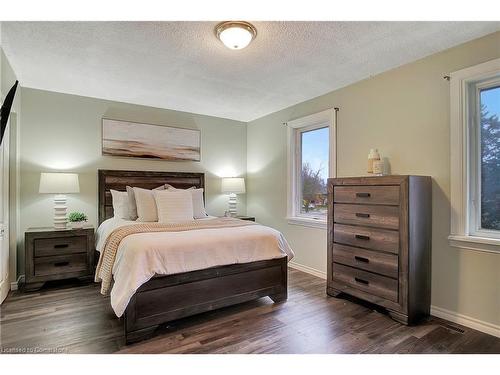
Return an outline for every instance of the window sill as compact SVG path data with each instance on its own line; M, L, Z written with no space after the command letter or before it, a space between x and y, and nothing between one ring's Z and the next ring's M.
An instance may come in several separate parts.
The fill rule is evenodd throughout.
M299 225L307 227L317 228L322 229L326 229L327 227L327 222L324 220L320 220L308 218L300 217L286 217L288 224L295 225Z
M448 238L450 246L455 247L477 251L492 253L500 253L500 239L489 238L472 236L458 235L449 235Z

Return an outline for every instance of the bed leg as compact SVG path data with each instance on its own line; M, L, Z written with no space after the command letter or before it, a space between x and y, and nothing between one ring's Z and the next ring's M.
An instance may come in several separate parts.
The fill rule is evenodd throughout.
M285 292L274 294L269 296L274 303L278 303L283 302L287 300L287 293L285 290Z
M149 327L138 330L127 332L125 332L125 339L126 345L127 345L141 341L153 337L154 333L159 326L160 325L155 325L150 327Z

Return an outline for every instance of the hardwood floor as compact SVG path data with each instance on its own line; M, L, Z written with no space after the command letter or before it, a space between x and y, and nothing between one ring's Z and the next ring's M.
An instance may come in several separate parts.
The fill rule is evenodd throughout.
M109 299L99 294L97 284L53 284L38 292L32 293L12 292L0 308L0 352L105 353L342 353L500 353L500 339L471 329L436 318L415 327L403 326L369 306L342 299L327 297L325 291L325 280L291 269L289 273L289 297L287 302L275 305L267 298L176 321L160 329L155 338L129 346L124 345L123 322L115 316L109 304Z

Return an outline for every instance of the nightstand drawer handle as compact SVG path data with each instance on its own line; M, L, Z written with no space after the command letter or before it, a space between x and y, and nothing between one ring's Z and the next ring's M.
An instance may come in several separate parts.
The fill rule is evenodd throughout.
M369 263L369 259L367 258L362 257L358 256L356 256L354 257L356 261L360 262Z
M358 192L357 194L356 192L356 196L359 197L368 198L372 195L369 193Z
M55 263L54 264L55 267L59 267L68 266L69 264L69 262L67 261L64 261Z
M54 245L54 248L58 249L61 248L65 248L69 247L69 244L58 244Z
M364 213L356 213L356 215L355 213L356 217L365 218L369 218L370 216L370 214Z
M365 240L370 240L370 237L365 235L360 235L356 234L355 237L356 239Z
M355 281L358 283L365 284L365 285L369 285L369 282L365 280L355 277Z

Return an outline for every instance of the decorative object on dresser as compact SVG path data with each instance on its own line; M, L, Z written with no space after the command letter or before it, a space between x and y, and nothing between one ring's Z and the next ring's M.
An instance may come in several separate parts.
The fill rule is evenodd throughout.
M200 130L148 124L102 118L102 155L129 157L162 159L172 161L201 161L201 136Z
M94 271L94 255L95 251L94 242L94 227L86 227L78 229L55 230L51 228L31 228L26 231L25 236L25 290L35 290L41 288L46 281L74 278L92 278Z
M374 170L374 163L377 161L381 159L377 149L370 149L370 151L368 155L368 163L367 172L370 173L374 173L373 168Z
M56 194L54 198L54 228L59 229L66 229L68 219L66 215L67 209L66 203L67 199L65 194L74 193L79 193L79 184L78 175L73 173L41 173L39 188L39 193L52 194Z
M74 229L78 229L83 228L83 227L87 221L87 217L84 213L80 212L71 212L69 215L68 219L71 224L71 228Z
M237 203L236 194L245 194L245 183L244 178L228 177L222 178L221 189L222 193L229 193L229 215L233 217L237 216Z
M431 188L431 178L426 176L392 176L375 177L329 178L328 183L328 257L327 294L336 297L343 292L386 308L393 319L405 324L412 324L429 315L431 290L431 221L432 217Z

